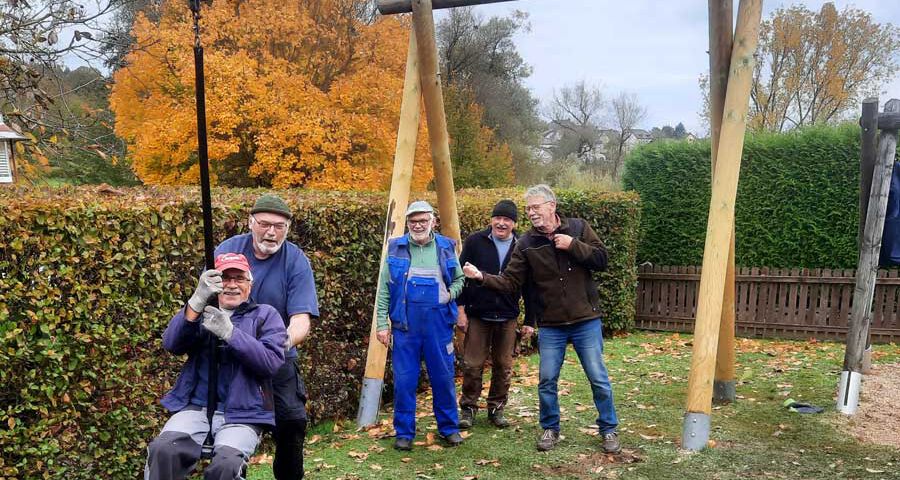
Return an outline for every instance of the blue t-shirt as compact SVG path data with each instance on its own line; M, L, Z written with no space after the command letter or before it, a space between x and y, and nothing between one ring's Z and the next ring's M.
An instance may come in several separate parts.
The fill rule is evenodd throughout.
M301 249L294 243L285 241L276 253L263 260L258 259L254 254L251 234L247 233L229 238L220 244L215 251L215 256L224 253L240 253L246 256L249 262L254 282L251 291L251 297L256 303L270 305L278 311L287 327L293 314L307 313L314 317L319 317L316 288L313 273L308 259ZM296 349L292 348L286 355L287 358L297 357Z
M502 266L511 246L514 237L511 235L505 240L501 240L497 238L490 234L490 238L491 238L497 250L499 260L498 264Z

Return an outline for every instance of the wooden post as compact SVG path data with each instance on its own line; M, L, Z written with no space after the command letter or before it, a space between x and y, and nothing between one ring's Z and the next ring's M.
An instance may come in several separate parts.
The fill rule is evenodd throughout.
M421 92L419 82L418 53L415 33L411 31L410 36L398 132L380 264L383 265L389 238L402 235L405 227L404 215L408 202L418 133ZM375 308L373 309L366 365L357 418L357 426L364 427L376 423L383 385L387 353L387 348L375 338L377 324Z
M838 388L837 409L842 413L850 415L854 414L858 407L860 387L862 382L862 371L863 353L866 347L880 251L893 166L895 160L898 132L896 128L892 130L882 130L878 140L876 159L866 216L866 222L861 245L848 334L844 362ZM900 100L892 99L885 106L885 112L900 112Z
M437 194L440 217L441 233L455 240L458 254L461 249L460 231L450 157L449 139L440 79L431 0L412 0L413 22L419 53L419 73L425 107Z
M398 14L403 13L410 13L413 9L412 4L414 0L379 0L377 4L377 8L382 15ZM432 9L441 9L468 6L505 2L516 0L433 0L432 5Z
M717 151L717 164L713 183L699 292L687 402L682 439L682 447L689 450L705 449L709 436L710 416L717 343L723 302L728 255L734 220L734 209L749 102L749 97L755 60L754 55L758 39L762 4L762 0L741 0L733 49L721 130L721 136Z
M862 106L862 114L860 119L861 133L860 168L859 213L858 234L858 250L862 252L862 242L872 181L876 159L878 100L877 96L864 99ZM870 373L871 365L871 336L867 334L867 341L863 356L861 371L864 375Z
M711 155L711 173L715 174L717 153L732 49L733 45L733 0L709 0L710 74L710 97ZM720 324L713 392L713 401L719 403L730 403L736 399L736 386L734 369L735 357L734 337L735 333L735 229L732 228L725 281L725 286Z

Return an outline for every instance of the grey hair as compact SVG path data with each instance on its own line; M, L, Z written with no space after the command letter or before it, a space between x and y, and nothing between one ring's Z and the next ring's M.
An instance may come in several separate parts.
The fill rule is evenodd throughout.
M248 271L244 273L246 273L246 277L251 284L253 283L254 279L251 271Z
M548 185L544 184L539 184L531 187L526 190L524 197L539 196L543 197L547 201L552 201L556 203L557 199L552 189Z

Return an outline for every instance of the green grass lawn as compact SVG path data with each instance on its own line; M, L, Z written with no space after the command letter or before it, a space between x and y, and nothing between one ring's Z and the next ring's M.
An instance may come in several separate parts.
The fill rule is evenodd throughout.
M713 408L711 447L694 455L679 450L691 352L690 335L638 333L606 340L606 360L612 380L624 451L619 457L602 454L593 424L596 417L587 381L570 346L560 383L563 441L551 452L537 452L533 446L540 431L537 419L537 355L518 359L507 413L515 425L502 431L489 426L483 409L463 446L453 449L440 447L440 442L428 445L437 432L427 393L420 395L419 444L410 452L393 451L389 414L383 415L382 425L371 431L356 432L353 422L319 424L308 433L305 460L307 479L540 479L548 477L566 479L609 478L634 479L900 479L900 449L862 444L842 432L843 416L834 411L834 398L845 347L839 343L739 340L736 371L738 401L732 405ZM803 415L787 411L781 404L787 397L825 407L823 415ZM876 346L875 363L900 362L900 345ZM253 465L249 479L271 479L271 465Z

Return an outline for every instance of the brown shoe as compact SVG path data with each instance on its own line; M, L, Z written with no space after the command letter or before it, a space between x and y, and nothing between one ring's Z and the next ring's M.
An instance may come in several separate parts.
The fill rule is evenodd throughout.
M503 429L510 426L510 422L504 416L502 407L497 409L488 411L488 418L491 423L497 428Z
M558 444L560 437L560 435L558 431L550 429L546 429L538 441L536 446L538 451L548 451L554 448Z
M476 412L475 408L464 407L460 409L458 425L459 430L468 430L473 426Z
M602 449L607 453L617 453L621 451L621 445L616 432L610 432L602 435L603 440L602 443Z

